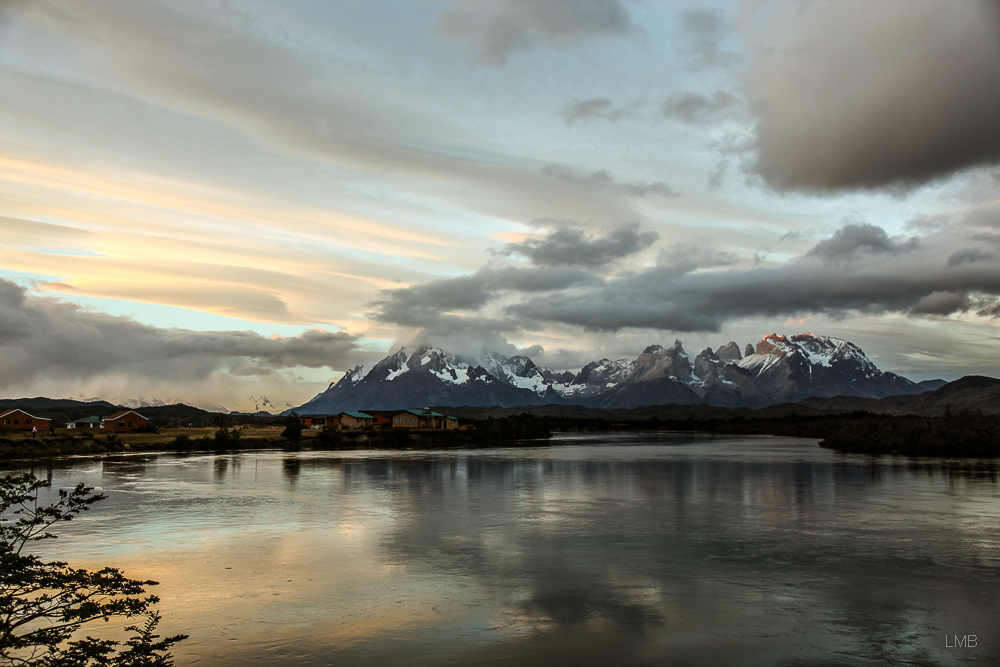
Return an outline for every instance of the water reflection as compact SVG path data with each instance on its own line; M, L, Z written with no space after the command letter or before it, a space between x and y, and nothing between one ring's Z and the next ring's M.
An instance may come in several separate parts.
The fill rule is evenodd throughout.
M626 435L614 441L573 437L559 447L477 451L327 454L260 452L220 455L133 457L59 464L46 469L57 485L85 481L105 488L110 499L70 527L71 537L45 546L64 559L121 565L138 575L160 579L168 632L190 632L193 638L178 649L178 665L294 664L993 664L1000 655L1000 639L989 621L1000 586L1000 541L995 530L1000 510L995 468L989 463L882 459L834 454L808 441ZM944 649L943 634L979 634L978 648L958 654Z

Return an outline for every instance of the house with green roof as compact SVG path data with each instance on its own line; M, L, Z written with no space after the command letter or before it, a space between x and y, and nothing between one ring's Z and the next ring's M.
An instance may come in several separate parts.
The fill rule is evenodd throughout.
M67 422L67 429L81 428L82 429L98 429L103 428L102 418L98 416L92 416Z

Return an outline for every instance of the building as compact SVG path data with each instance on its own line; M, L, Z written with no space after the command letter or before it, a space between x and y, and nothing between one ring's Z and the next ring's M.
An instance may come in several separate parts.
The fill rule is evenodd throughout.
M102 418L97 416L93 416L85 418L79 419L67 423L67 429L81 428L82 429L98 429L103 428Z
M51 420L33 416L19 409L13 409L0 414L0 428L6 429L23 430L30 430L46 431L50 430Z
M392 425L391 412L366 410L364 412L373 417L373 425L375 426Z
M115 433L130 432L138 428L144 427L148 425L148 419L131 410L116 413L108 417L103 420L102 428L109 433Z
M437 429L450 428L444 424L448 418L441 414L427 409L422 410L405 410L392 414L392 427L414 428ZM457 420L455 420L455 425L457 428Z
M369 427L374 424L374 416L363 412L344 412L339 414L340 420L340 427L346 429L350 428L353 429Z
M304 428L316 429L329 428L335 428L340 426L341 415L318 414L312 415L304 415L300 416L300 421Z

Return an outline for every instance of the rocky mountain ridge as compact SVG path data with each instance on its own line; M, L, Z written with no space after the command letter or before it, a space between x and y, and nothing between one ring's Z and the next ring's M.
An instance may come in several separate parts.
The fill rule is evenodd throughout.
M558 372L538 366L527 356L506 357L496 352L484 352L481 359L469 361L430 346L399 350L376 363L369 371L358 366L310 401L296 409L299 413L320 413L362 409L388 409L434 405L501 406L560 404L616 409L662 404L703 404L732 407L758 407L815 397L856 396L872 398L921 393L927 389L896 374L880 371L858 346L841 339L808 333L789 336L769 334L743 355L735 342L700 351L692 362L679 340L669 347L649 345L635 361L602 359L585 365L578 373Z

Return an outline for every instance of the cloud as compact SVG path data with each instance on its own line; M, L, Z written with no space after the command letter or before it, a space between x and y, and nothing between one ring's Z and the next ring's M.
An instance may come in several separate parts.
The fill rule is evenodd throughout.
M735 266L737 258L730 254L688 244L677 244L660 253L660 265L589 281L607 261L629 255L646 244L634 226L624 226L605 237L588 237L577 227L555 225L545 238L507 246L508 253L524 255L545 269L560 263L580 267L581 272L557 287L553 279L537 290L525 282L508 281L476 302L475 313L457 308L445 316L425 308L423 319L405 320L383 306L381 319L442 330L448 326L504 332L537 331L552 325L566 325L592 332L616 332L628 329L655 329L682 332L718 332L726 323L753 318L784 318L820 315L838 318L856 314L879 315L895 313L935 317L967 313L990 318L1000 313L1000 266L995 262L970 261L948 264L946 259L968 240L952 230L904 242L893 241L880 227L850 222L800 256L778 266L748 268ZM400 306L422 291L417 286L398 292ZM540 268L522 270L527 277Z
M508 255L517 254L525 257L537 266L576 266L595 269L635 254L647 248L660 237L654 231L640 232L638 223L627 223L612 230L605 236L592 236L587 234L577 225L569 221L549 220L538 220L535 225L550 228L549 234L540 239L529 239L521 243L507 245L501 252Z
M948 257L947 266L952 267L968 263L988 261L996 260L996 255L979 249L971 248L967 248L955 252Z
M899 243L894 243L882 228L866 223L850 223L843 226L834 233L830 238L818 243L808 251L808 255L830 261L836 261L848 258L853 258L862 253L871 254L894 254L911 250L918 244L915 238Z
M630 110L623 108L614 108L610 99L605 97L598 97L570 103L560 114L569 126L575 121L585 119L597 118L614 122L630 114Z
M710 96L706 96L688 92L671 94L664 102L661 108L663 114L666 118L693 125L704 124L729 116L741 106L741 100L734 95L723 91L717 91Z
M678 197L679 193L664 182L658 181L649 183L633 182L616 182L607 170L600 170L587 175L580 175L570 168L557 164L550 164L543 168L544 173L564 182L582 185L590 189L602 189L635 198L642 198L654 195L669 198Z
M755 34L760 54L749 73L750 102L756 117L756 161L753 168L772 188L815 192L883 188L908 188L978 166L1000 162L1000 29L1000 5L990 0L951 2L936 0L886 0L876 3L856 1L791 3L761 14L761 28Z
M709 67L728 67L739 60L737 55L722 48L722 42L729 29L726 20L718 12L702 9L691 9L683 12L680 16L682 39L686 50L691 57L691 65L694 70Z
M569 2L558 0L496 0L492 2L482 2L474 9L461 8L444 11L438 16L437 27L445 35L470 41L476 45L482 59L494 65L505 65L510 55L532 49L542 42L561 47L596 37L624 35L636 30L628 12L619 0L576 0Z
M251 331L197 331L149 326L128 318L91 311L61 299L28 295L26 288L0 278L0 376L5 378L5 391L31 386L39 381L62 382L64 393L84 379L91 384L94 378L111 374L132 377L134 386L148 380L182 385L202 381L233 365L238 375L269 376L280 370L297 367L344 369L350 356L358 353L358 337L346 333L309 330L298 336L267 338Z
M693 243L677 243L663 250L660 254L658 260L659 265L666 265L676 268L679 273L685 273L705 268L713 268L737 264L739 259L735 254L716 250Z

